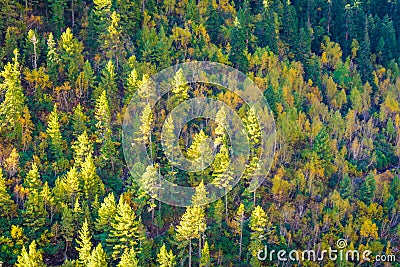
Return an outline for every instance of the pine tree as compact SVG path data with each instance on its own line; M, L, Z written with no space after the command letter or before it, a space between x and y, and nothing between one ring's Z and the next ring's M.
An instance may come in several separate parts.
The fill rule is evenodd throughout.
M59 37L62 31L65 26L64 19L64 11L66 7L66 1L64 0L50 0L51 17L50 21L54 28L53 28L57 36Z
M96 195L102 195L104 191L104 185L102 181L98 175L97 174L93 159L92 154L90 154L86 157L85 161L82 166L80 174L81 179L82 183L82 187L85 198L86 199L90 201L93 201Z
M221 144L219 152L216 154L215 159L213 163L213 167L214 169L212 174L214 178L212 183L218 187L225 190L225 220L228 221L228 200L227 198L228 192L232 187L233 176L229 173L228 169L230 162L229 152L227 147L225 144L226 142L222 141L225 142Z
M50 32L48 36L47 43L47 52L46 63L48 72L50 79L54 84L57 82L58 76L58 64L60 60L58 53L57 54L56 44L52 33Z
M112 227L112 223L114 223L114 219L117 209L116 203L115 202L115 198L113 193L111 193L106 197L105 197L104 201L101 205L98 211L98 216L95 223L96 230L102 234L99 235L102 242L106 241L106 237L110 232Z
M89 263L91 259L91 255L92 245L91 238L92 238L90 233L88 223L86 219L85 220L80 231L79 232L79 236L77 242L77 244L80 246L76 248L79 253L79 257L77 261L78 266L88 266Z
M90 256L89 261L87 265L87 267L107 267L108 265L106 258L106 254L103 249L101 243L97 245L97 246L92 252Z
M249 249L253 257L252 258L251 262L257 266L260 264L257 258L257 254L260 249L262 249L262 245L261 241L271 226L270 221L269 223L267 215L265 212L262 208L261 206L257 206L252 212L250 219L250 228L252 231L250 239L251 239L250 245Z
M151 165L146 168L146 169L141 178L141 189L150 195L151 200L150 201L150 209L152 213L152 224L154 221L154 212L156 207L155 200L158 194L159 184L159 177L157 168L152 165Z
M23 225L28 229L28 233L30 238L38 238L43 231L47 223L48 214L43 204L43 200L37 189L31 189L29 192L28 198L25 204L25 209L22 214L23 214Z
M48 119L48 126L46 131L49 136L51 141L50 142L53 155L56 160L63 158L63 142L59 121L59 117L57 105L56 103L53 110L50 115Z
M205 167L205 163L210 162L212 156L211 153L211 149L208 142L208 137L202 129L199 133L195 134L194 138L193 139L192 145L188 148L187 153L188 158L192 160L194 169L200 169L201 171L201 177L204 181L205 177L204 171Z
M133 100L131 99L137 96L135 95L138 90L140 84L140 80L137 73L136 68L132 69L128 75L127 80L126 78L126 83L124 87L124 104L127 105Z
M135 250L132 248L130 249L125 250L121 257L121 259L117 267L139 267L139 260L137 259Z
M183 102L187 100L189 97L188 90L189 92L189 86L187 83L186 77L184 76L183 71L184 70L180 69L175 73L174 79L172 83L172 87L171 91L173 92L173 96L172 96L170 101L171 103L170 107L172 108L177 106L178 104Z
M206 188L204 184L203 179L196 188L195 193L192 197L192 206L202 206L208 202L208 196L207 198L208 192L207 194Z
M66 206L63 210L61 220L61 231L66 243L65 250L65 254L66 256L69 248L69 247L73 240L75 233L72 211L67 207Z
M160 250L160 251L157 255L157 262L159 263L159 267L174 267L176 263L175 258L175 257L173 254L172 250L168 251L164 243L163 245Z
M26 187L33 191L34 190L39 191L42 185L42 182L40 178L40 174L37 166L36 163L32 163L32 165L31 169L28 173L25 179L24 184Z
M76 137L80 136L82 134L86 131L88 130L88 128L86 124L87 122L87 117L84 112L83 108L79 102L78 105L75 107L74 112L72 116L72 121L73 135Z
M18 61L19 53L17 49L14 52L14 58L12 63L9 62L4 68L4 71L0 72L0 76L4 78L3 82L0 85L0 91L5 91L4 101L0 104L0 132L7 140L20 142L22 138L22 129L21 120L23 113L25 105L25 98L21 84L20 75L21 77L20 69L20 65Z
M240 226L239 230L240 232L239 249L239 253L238 257L240 261L242 253L243 237L243 225L245 217L244 216L244 205L242 202L239 206L239 207L236 214L236 220L239 224Z
M105 54L105 58L109 60L114 59L116 64L116 69L118 70L120 63L126 55L124 44L124 40L122 40L123 35L122 34L122 28L120 25L120 16L115 10L111 15L108 20L108 24L107 31L103 33L101 33L101 37L102 43L101 47Z
M45 264L43 263L42 256L41 252L36 249L36 243L34 240L29 246L29 253L26 249L24 245L20 256L18 256L16 267L45 267Z
M207 241L205 241L205 243L201 253L200 263L199 266L202 267L209 267L211 264L210 254L209 250L209 246Z
M59 69L62 72L58 75L62 77L65 75L67 79L71 84L74 87L76 82L79 75L80 70L84 63L84 58L82 53L83 49L83 45L78 39L74 37L72 32L70 28L67 28L61 35L60 42L59 40L58 47Z
M111 134L111 114L110 112L108 99L107 95L106 90L103 90L101 94L97 100L96 99L95 117L97 121L96 126L99 132L99 141L102 141L106 136Z
M2 213L2 217L9 219L15 216L16 214L17 207L13 200L11 199L11 195L8 193L4 177L3 176L1 168L0 170L0 208L3 212ZM2 220L0 220L0 221L4 221Z
M175 129L174 122L172 116L168 116L166 120L165 121L163 128L163 134L162 138L163 146L165 146L165 152L168 152L169 157L168 160L168 164L170 167L168 173L169 177L168 181L173 182L174 182L176 173L174 170L174 165L176 164L174 151L175 147L174 143L175 137Z
M192 239L196 238L201 239L201 235L205 230L206 226L205 221L205 216L203 208L196 206L188 207L185 212L181 219L180 223L176 229L176 239L181 242L184 241L186 246L187 244L189 248L189 267L193 266L192 265L191 256L192 258Z
M103 97L103 95L98 94L104 91L105 91L107 96L109 100L109 104L110 114L115 115L119 110L120 105L120 101L118 89L116 81L117 76L116 75L116 71L114 63L110 60L109 60L104 68L101 73L101 80L96 91L94 95L94 96L96 100L99 96Z
M127 249L134 248L136 252L140 253L140 243L143 238L142 227L140 222L135 213L132 209L129 204L125 202L123 196L121 196L117 207L117 211L114 218L116 223L111 223L112 227L110 233L109 238L107 241L108 245L112 248L112 256L114 260L120 258L122 253Z
M242 72L246 72L248 67L248 61L245 55L246 47L246 34L246 30L242 24L242 22L236 17L230 33L230 44L231 46L229 54L229 61L233 63L234 67L241 70Z
M341 180L339 184L339 188L340 194L343 199L347 199L353 196L353 189L352 182L348 174L345 174L342 180Z
M90 141L89 139L86 131L85 131L80 135L79 135L77 140L72 146L72 147L74 151L74 164L76 168L81 169L83 164L85 160L89 155L93 154L93 145Z
M369 173L365 179L363 183L360 188L359 196L362 201L363 201L368 205L370 205L375 195L376 186L376 182L373 173Z

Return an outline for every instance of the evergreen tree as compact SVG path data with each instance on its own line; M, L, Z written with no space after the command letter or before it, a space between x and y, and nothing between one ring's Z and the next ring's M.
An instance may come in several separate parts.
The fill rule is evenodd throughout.
M90 256L89 261L87 265L87 267L107 267L108 265L106 258L106 254L103 249L101 243L97 245L97 246L92 252Z
M23 113L25 105L25 98L21 84L20 75L20 65L18 61L19 54L18 50L14 50L14 58L12 63L9 62L4 68L4 71L0 72L0 76L4 79L0 86L0 91L5 91L4 101L1 103L0 110L0 132L6 140L20 142L22 138L22 129L21 120Z
M80 246L76 248L79 253L79 257L77 261L77 265L80 266L88 266L88 265L91 260L91 254L92 246L91 237L92 239L89 229L88 222L89 221L85 220L80 231L79 232L79 236L77 242L77 244Z
M198 206L194 206L192 207L188 207L185 212L181 219L180 224L176 228L176 239L181 242L184 241L184 245L188 245L189 249L189 262L188 266L191 267L192 265L192 239L197 238L201 238L200 234L204 232L206 227L205 220L204 209Z
M174 267L176 263L175 258L172 251L168 251L164 243L163 245L160 250L160 251L157 255L157 262L159 263L159 267Z
M116 72L114 63L110 59L104 68L101 73L101 80L96 91L94 95L95 99L98 99L99 96L103 98L104 90L108 100L109 98L109 104L110 114L115 115L119 110L120 105L120 101L118 89L116 81L117 75L116 77ZM96 105L97 107L97 102Z
M3 217L9 219L15 216L16 214L17 207L13 200L11 199L11 195L8 193L4 177L3 176L1 168L0 171L0 208L3 212ZM1 219L0 221L4 223L6 222Z
M72 118L72 122L73 134L76 138L77 137L81 135L88 130L86 123L87 123L87 117L84 112L83 108L79 102L78 105L75 107L74 112Z
M24 184L25 186L31 190L35 190L38 192L42 185L42 182L40 178L40 174L37 165L34 163L32 163L32 165L31 169L28 173L25 179Z
M210 254L209 250L209 246L207 241L206 240L201 253L200 264L199 266L204 267L209 267L211 264Z
M116 266L121 267L139 267L139 260L137 259L135 250L132 248L130 249L125 250L121 257L121 259L118 265Z
M359 194L359 198L368 205L370 205L373 199L374 199L376 187L376 182L373 173L369 173L362 184L360 188Z
M45 265L43 262L42 256L41 252L36 249L36 243L34 240L29 246L29 251L26 250L25 245L23 248L20 256L18 256L16 267L45 267Z
M50 20L52 25L53 25L56 35L57 36L59 37L65 26L64 19L64 11L66 7L66 1L64 0L50 0L50 7L52 15Z
M343 178L339 184L339 188L340 194L343 199L347 199L353 196L353 189L352 182L348 174L345 174Z
M172 87L171 92L172 90L173 95L170 100L171 104L171 108L176 106L181 103L187 100L189 97L188 90L189 92L189 86L187 83L186 77L184 76L183 71L184 70L180 69L175 73L174 79L172 83Z
M48 135L50 138L50 142L53 155L56 160L63 158L63 142L59 121L59 117L57 105L56 103L53 110L50 115L48 119L48 126L46 131Z
M232 28L230 34L230 44L231 46L229 54L229 61L233 63L234 67L242 71L242 72L246 72L248 67L248 61L244 53L246 52L246 32L244 28L241 24L242 22L236 17Z
M84 194L86 200L92 201L94 200L96 195L102 195L104 191L104 185L102 181L98 175L97 174L93 159L92 154L90 154L86 157L85 161L82 166L80 174L82 190Z
M115 223L111 223L112 229L111 227L109 238L107 241L108 245L112 248L112 255L113 259L117 259L121 257L122 253L126 250L132 248L139 253L141 249L140 244L141 240L143 240L142 226L134 211L132 209L129 204L125 202L123 196L121 196L117 207L117 211L114 218Z
M86 131L85 131L80 135L79 135L77 140L72 146L72 147L74 151L74 165L79 169L81 169L85 160L89 155L93 154L93 145L90 141L89 139Z

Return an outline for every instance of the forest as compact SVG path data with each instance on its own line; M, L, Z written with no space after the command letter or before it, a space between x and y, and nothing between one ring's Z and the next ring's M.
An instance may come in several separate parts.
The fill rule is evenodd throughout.
M27 0L0 0L0 266L35 267L53 266L96 267L253 266L340 266L400 266L400 3L395 0ZM167 132L173 132L172 122L166 116L178 104L198 96L225 102L238 113L248 131L253 158L244 159L245 175L234 188L227 187L233 177L223 174L231 156L225 130L217 123L195 119L185 125L179 137L179 145L185 156L198 161L203 160L206 140L213 140L217 153L210 167L200 172L186 173L172 166L163 153L157 130L165 126ZM140 100L152 93L147 85L155 73L177 64L197 61L217 62L239 70L248 76L262 92L276 124L276 150L269 169L256 161L261 150L258 141L263 129L254 124L258 118L240 97L225 89L204 84L189 84L179 68L170 82L173 91L153 110ZM269 250L321 250L337 247L337 240L344 240L348 249L372 252L371 261L335 259L282 261L260 261L257 254L267 246ZM148 166L139 163L128 166L123 150L122 129L129 102L143 107L143 114L136 114L143 135L150 134L146 146L156 164ZM160 174L179 185L195 187L192 206L179 207L160 202L152 192ZM208 194L205 185L210 183L230 191L223 197L205 205ZM263 184L252 194L247 190L252 171L265 172ZM396 255L397 261L379 262L376 255ZM225 113L221 109L217 114L223 121Z

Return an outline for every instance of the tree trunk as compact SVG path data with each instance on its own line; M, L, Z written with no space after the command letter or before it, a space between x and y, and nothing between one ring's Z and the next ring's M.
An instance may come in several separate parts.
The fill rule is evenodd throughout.
M191 238L189 241L189 265L187 266L191 267L191 257L192 251L191 242Z
M239 249L239 260L240 262L242 252L242 248L243 232L243 218L241 218L240 225L240 234Z
M228 221L228 201L227 194L227 190L225 187L225 219L227 223Z

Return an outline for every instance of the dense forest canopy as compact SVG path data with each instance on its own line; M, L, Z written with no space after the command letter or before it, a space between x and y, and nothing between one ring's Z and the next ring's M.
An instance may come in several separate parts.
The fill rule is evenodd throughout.
M400 178L400 3L395 0L248 0L242 1L210 0L1 0L0 11L0 261L4 266L32 267L43 266L204 266L279 266L277 260L261 262L256 253L265 247L276 250L321 250L336 246L337 240L345 240L349 249L370 250L374 258L380 254L400 256ZM121 136L124 113L132 99L144 98L152 92L147 84L152 75L175 64L193 61L218 62L238 69L247 75L264 93L276 122L276 151L272 166L262 186L253 193L247 192L249 177L244 177L225 197L204 206L199 205L208 195L204 185L211 182L225 189L231 178L222 171L230 160L229 143L217 123L197 119L187 123L180 136L180 146L188 158L202 160L205 140L212 139L218 152L211 167L200 173L184 173L171 166L162 151L161 143L145 139L148 151L158 164L151 166L135 164L131 175L124 158ZM173 91L152 111L147 105L137 117L144 137L152 127L173 133L173 122L165 119L173 107L189 98L202 96L222 101L238 112L248 131L254 156L245 161L247 174L264 168L256 160L260 148L257 142L261 129L255 126L256 114L236 95L225 89L203 84L189 84L178 68L171 84ZM151 193L161 172L179 185L197 187L191 207L181 208L161 203ZM359 261L325 260L319 262L310 260L286 262L284 266L357 266ZM400 266L398 262L386 263L361 261L362 266ZM224 120L224 111L219 110L217 116ZM154 140L159 136L153 130Z

